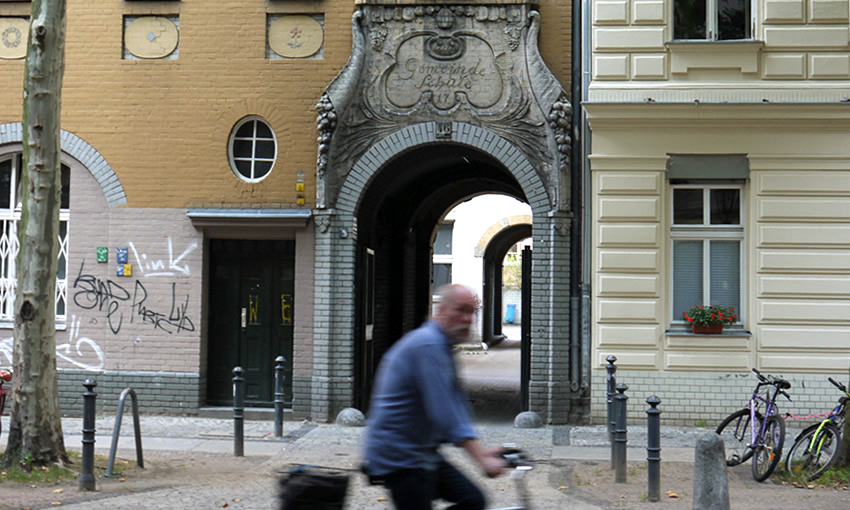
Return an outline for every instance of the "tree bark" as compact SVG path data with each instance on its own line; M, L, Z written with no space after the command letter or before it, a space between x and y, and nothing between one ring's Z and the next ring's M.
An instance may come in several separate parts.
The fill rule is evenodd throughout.
M60 119L61 89L64 66L65 0L33 0L23 92L23 129L22 214L18 232L20 245L17 263L17 280L13 358L14 381L11 406L9 433L4 465L16 464L26 467L44 466L61 461L67 462L60 417L55 346L55 305L61 176Z

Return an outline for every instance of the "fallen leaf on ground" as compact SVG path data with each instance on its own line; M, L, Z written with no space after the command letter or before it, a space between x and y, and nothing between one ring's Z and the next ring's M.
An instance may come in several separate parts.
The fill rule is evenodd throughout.
M665 494L670 498L674 499L679 498L679 495L677 493L667 490L669 491L665 491Z
M221 508L226 508L230 505L227 503L225 503L221 505Z
M120 482L124 482L127 480L123 477L122 477L117 480Z
M58 501L53 501L51 504L54 506L58 506L62 505L62 502Z
M235 498L231 501L236 502L241 502L241 498Z
M569 489L569 486L563 485L558 487L560 488L558 489L562 490L566 490Z
M65 491L63 490L65 489L60 488L53 491L54 494L59 494Z
M377 501L382 502L388 501L387 500L387 498L383 497L379 497L378 496Z

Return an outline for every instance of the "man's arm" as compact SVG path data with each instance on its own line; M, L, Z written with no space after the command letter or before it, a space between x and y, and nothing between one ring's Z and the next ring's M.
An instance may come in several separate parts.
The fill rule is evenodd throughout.
M503 469L507 467L507 462L501 456L502 448L484 448L478 440L474 439L467 439L459 444L482 468L488 477L494 478L500 475Z

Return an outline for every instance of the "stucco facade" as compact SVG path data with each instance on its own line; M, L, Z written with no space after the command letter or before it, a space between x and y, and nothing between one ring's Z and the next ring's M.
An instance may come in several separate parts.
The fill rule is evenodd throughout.
M752 36L742 41L674 40L674 2L593 0L588 20L588 58L593 70L584 105L591 131L589 161L592 184L593 355L594 375L593 418L605 417L604 369L607 355L617 356L618 382L629 384L635 419L642 419L643 401L654 393L663 400L664 419L691 424L704 419L713 424L746 401L755 382L751 367L789 379L794 402L782 408L801 415L831 407L838 395L826 377L846 379L850 362L850 308L846 305L850 292L850 154L846 141L850 135L848 3L821 1L752 1ZM739 324L720 335L699 335L688 332L681 316L674 314L675 279L673 190L676 186L740 188L740 283ZM678 163L705 162L683 172ZM735 161L740 168L730 171L728 162Z

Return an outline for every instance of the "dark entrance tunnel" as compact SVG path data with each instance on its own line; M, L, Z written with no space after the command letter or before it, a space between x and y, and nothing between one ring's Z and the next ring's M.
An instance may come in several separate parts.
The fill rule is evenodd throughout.
M440 221L453 206L473 196L489 193L500 193L525 201L521 187L504 166L487 154L469 147L447 143L424 146L402 154L385 165L366 187L357 210L357 233L355 345L355 405L366 411L376 366L381 357L392 344L406 332L416 327L428 317L431 300L431 267L433 234Z

